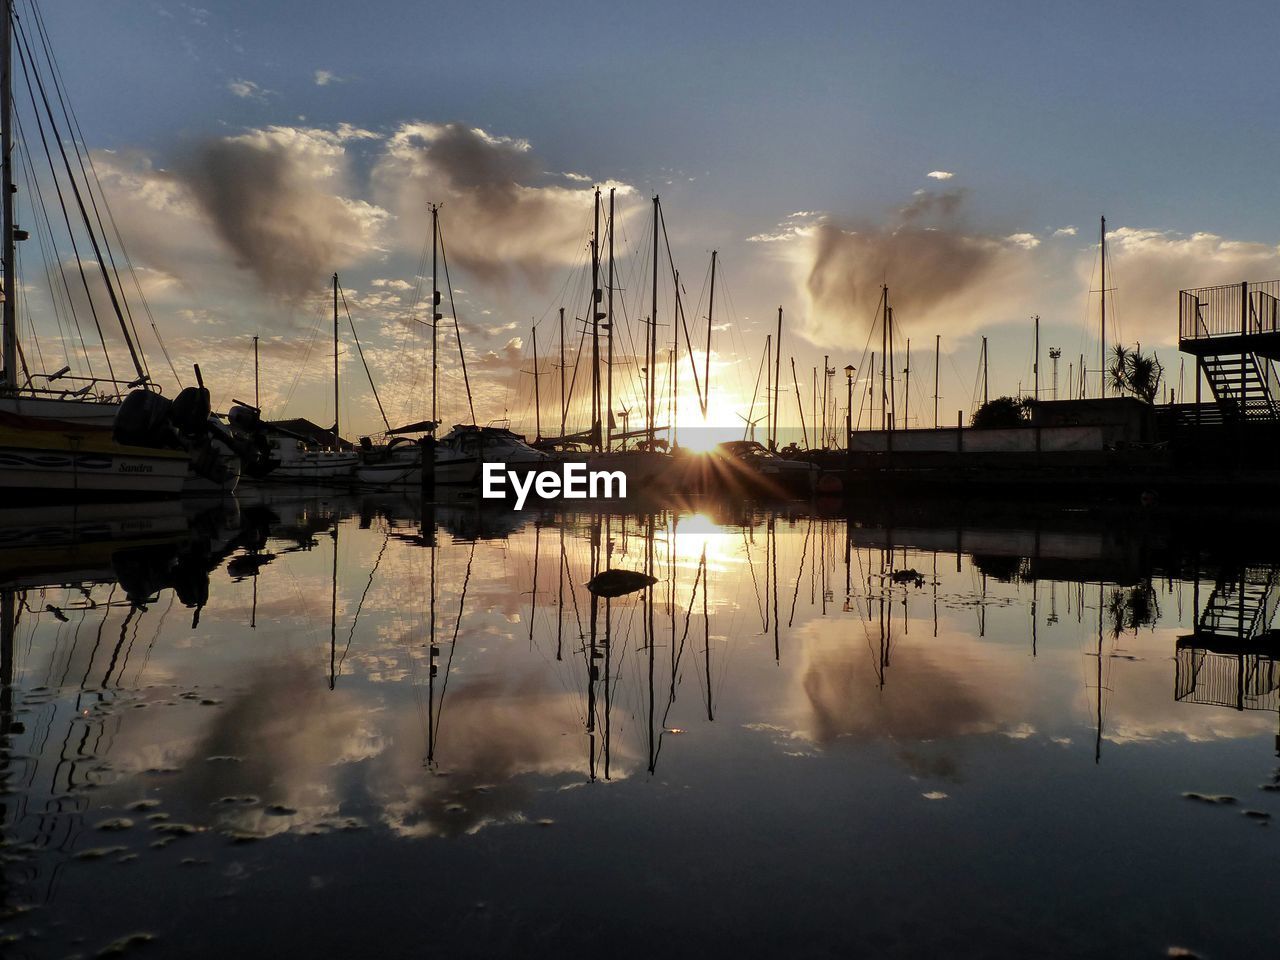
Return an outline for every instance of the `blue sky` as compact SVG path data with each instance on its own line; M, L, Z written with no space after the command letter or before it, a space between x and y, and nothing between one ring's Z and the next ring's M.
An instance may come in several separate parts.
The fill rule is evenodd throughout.
M787 347L804 369L823 354L860 354L869 304L841 317L811 296L809 244L817 222L870 239L841 248L856 258L904 224L898 211L921 196L955 194L954 206L927 226L989 251L992 265L957 299L947 292L899 319L921 342L943 332L955 362L946 407L968 405L978 336L995 332L993 386L1011 392L1029 366L1029 315L1045 317L1044 343L1059 341L1067 355L1096 350L1086 301L1099 213L1115 228L1115 298L1124 336L1153 344L1172 338L1177 287L1279 275L1274 64L1261 38L1276 37L1280 10L1272 5L1133 3L676 4L299 2L194 4L123 0L116 3L48 4L44 14L91 148L146 157L155 169L170 170L212 141L272 127L332 131L344 123L377 136L342 141L343 195L378 205L388 202L369 185L386 141L411 121L482 129L492 138L523 142L543 173L574 173L633 186L637 201L661 191L683 276L702 277L710 248L719 248L730 267L745 352L762 350L764 320L780 302L796 317L796 340ZM477 274L456 280L472 314L526 321L549 310L563 278L492 286ZM342 270L351 286L368 291L373 278L411 277L420 246L386 224L412 214L392 206L367 256L352 252ZM218 336L270 326L280 306L245 277L244 299ZM893 289L913 290L924 266L906 246L888 268ZM305 379L287 413L321 419L322 390ZM501 353L511 336L475 330L471 348ZM814 213L790 233L779 228L797 210ZM227 295L186 282L189 297Z

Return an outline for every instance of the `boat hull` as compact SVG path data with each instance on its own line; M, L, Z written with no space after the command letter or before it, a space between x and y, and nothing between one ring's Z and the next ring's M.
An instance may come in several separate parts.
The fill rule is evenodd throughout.
M188 475L190 461L186 452L122 446L95 432L29 430L5 426L0 428L0 489L9 495L40 499L117 499L179 496Z

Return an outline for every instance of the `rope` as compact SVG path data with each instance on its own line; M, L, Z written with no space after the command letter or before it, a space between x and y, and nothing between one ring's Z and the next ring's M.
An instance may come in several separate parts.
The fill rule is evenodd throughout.
M343 289L339 286L339 294L342 301L357 350L363 365L386 430L390 432L389 423L377 391L376 386L362 349Z

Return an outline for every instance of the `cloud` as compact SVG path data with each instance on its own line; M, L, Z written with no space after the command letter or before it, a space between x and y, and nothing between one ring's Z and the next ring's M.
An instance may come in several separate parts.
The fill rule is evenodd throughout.
M1078 232L1077 227L1070 225L1054 230L1053 235L1055 237L1069 237L1076 236Z
M345 78L340 77L331 71L323 69L318 69L314 72L313 79L315 86L326 86L332 84L345 82Z
M374 192L380 204L399 214L403 242L419 245L427 229L426 211L430 202L442 203L449 254L454 263L476 273L491 283L518 275L539 284L549 270L573 263L581 254L590 227L594 189L589 183L571 178L567 187L563 176L544 173L528 141L494 135L478 128L455 123L442 124L415 122L402 125L387 141L386 149L373 171ZM627 184L603 184L617 189L624 213L634 192Z
M371 286L402 291L413 289L413 285L401 279L376 278L371 281Z
M346 196L347 187L345 142L366 137L369 132L348 127L337 132L293 127L274 126L203 143L179 168L179 174L205 216L242 268L251 271L266 291L286 297L298 297L314 291L327 273L361 260L377 248L380 230L389 215L373 204Z
M945 181L951 179L956 175L952 172L941 170L935 170L930 172L926 176L929 178L940 181Z
M1034 234L1023 232L1010 235L1005 238L1008 242L1029 250L1039 246L1041 241Z
M227 83L227 89L234 95L242 99L248 99L263 102L274 92L263 88L254 82L246 79L233 79Z
M843 227L829 220L793 234L795 242L785 245L796 269L808 303L800 324L800 333L815 344L861 348L873 321L884 283L889 285L897 323L947 335L963 334L1023 310L1033 265L1034 236L1017 234L1012 238L993 236L966 229L958 218L966 196L958 190L917 195L885 223Z
M1273 244L1234 240L1206 232L1190 234L1136 227L1121 227L1108 232L1108 287L1114 287L1114 314L1109 300L1109 341L1114 338L1124 342L1140 341L1150 345L1174 344L1177 336L1176 294L1180 289L1271 278L1280 274L1280 248ZM1080 289L1087 291L1096 266L1097 248L1081 255L1076 265Z

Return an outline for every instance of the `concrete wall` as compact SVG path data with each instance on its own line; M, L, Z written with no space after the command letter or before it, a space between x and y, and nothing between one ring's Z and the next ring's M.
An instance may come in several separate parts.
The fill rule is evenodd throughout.
M854 452L874 453L891 451L898 452L923 452L1032 453L1037 451L1037 429L1029 427L998 429L946 429L894 431L859 431L852 434L852 448ZM1100 426L1049 427L1038 431L1040 452L1101 451L1106 439L1106 428Z

